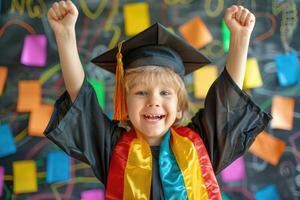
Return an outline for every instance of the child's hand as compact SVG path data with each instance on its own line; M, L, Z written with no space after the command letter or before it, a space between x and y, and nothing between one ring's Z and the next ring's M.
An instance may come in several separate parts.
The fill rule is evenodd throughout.
M247 9L242 6L238 6L234 5L228 8L227 8L224 19L226 24L228 27L231 33L231 34L235 34L240 35L240 34L244 36L250 36L255 24L255 16Z
M55 33L63 33L65 29L66 30L75 30L75 25L78 15L78 11L75 5L69 0L65 1L62 1L53 3L52 7L49 9L48 14L48 19L50 24L52 28Z

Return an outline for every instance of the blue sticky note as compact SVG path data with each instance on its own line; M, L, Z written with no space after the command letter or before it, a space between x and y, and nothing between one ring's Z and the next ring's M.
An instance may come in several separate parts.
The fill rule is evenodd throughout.
M296 83L299 79L299 67L297 53L295 52L290 52L286 54L280 54L275 57L275 59L277 70L277 75L279 82L280 86L288 86Z
M280 197L276 188L274 184L270 184L272 185L269 185L258 190L254 193L255 197L256 200L265 200L269 199L274 200L280 200Z
M16 146L14 142L13 135L11 129L8 124L5 124L0 126L0 157L2 157L10 155L15 153L16 151Z
M58 152L51 152L48 154L47 163L47 174L46 179L47 183L60 182L64 181L68 181L70 178L70 159L68 155L61 151L56 151Z

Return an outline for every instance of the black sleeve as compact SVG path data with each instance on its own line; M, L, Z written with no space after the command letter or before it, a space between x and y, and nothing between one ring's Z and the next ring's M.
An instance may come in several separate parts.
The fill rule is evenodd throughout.
M67 92L66 92L56 101L54 111L51 117L49 124L44 132L45 136L57 145L69 155L90 165L96 176L105 186L108 173L110 159L112 150L121 134L123 130L119 127L117 121L111 121L103 112L98 103L95 91L85 78L83 84L76 99L73 104Z
M206 97L204 109L199 110L193 118L188 126L198 132L206 146L209 155L215 172L217 174L223 169L244 153L250 146L253 142L255 138L268 124L272 117L268 114L262 111L250 98L245 92L240 89L232 79L225 68L221 74L212 85Z

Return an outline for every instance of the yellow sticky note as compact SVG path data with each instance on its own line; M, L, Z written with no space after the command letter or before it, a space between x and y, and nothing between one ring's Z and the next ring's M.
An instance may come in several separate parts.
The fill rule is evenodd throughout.
M179 27L179 31L182 35L190 44L196 48L201 48L212 42L213 38L209 30L205 24L200 17L196 17L185 23Z
M53 106L51 105L40 105L40 106L32 110L30 114L29 123L28 134L32 136L39 136L43 137L44 136L43 133L50 119L51 115L53 111Z
M259 66L256 58L250 58L247 60L246 69L246 70L244 82L244 89L248 89L255 88L262 86L263 84L261 76L259 69Z
M194 74L194 96L197 98L205 98L209 89L212 84L216 79L218 75L218 71L216 66L214 65L209 65L202 67L202 68L195 71Z
M258 135L253 143L250 148L249 151L258 157L264 160L273 165L277 165L285 149L286 145L284 141L271 135L264 131Z
M3 93L5 84L8 72L8 71L7 67L4 67L0 66L0 97Z
M275 129L290 130L294 129L293 128L294 111L295 101L293 98L278 96L273 96L272 101L272 106L271 110L273 118L271 122L271 127Z
M148 3L142 2L138 3L129 3L124 5L124 16L125 30L125 34L128 36L132 36L144 30L150 26L150 22L149 7Z
M13 170L14 192L17 193L23 193L36 192L37 190L37 181L36 166L35 161L31 160L26 160L28 161L17 161L13 162Z
M23 81L19 81L19 90L17 106L17 111L20 112L29 112L40 105L41 99L41 84L39 80L21 80Z

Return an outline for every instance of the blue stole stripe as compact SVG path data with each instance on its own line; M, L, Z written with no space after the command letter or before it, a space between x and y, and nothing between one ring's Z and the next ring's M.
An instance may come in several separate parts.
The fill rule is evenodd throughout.
M159 159L159 170L165 199L188 199L186 190L184 182L183 176L179 167L172 151L170 147L170 129L166 134L160 146Z

